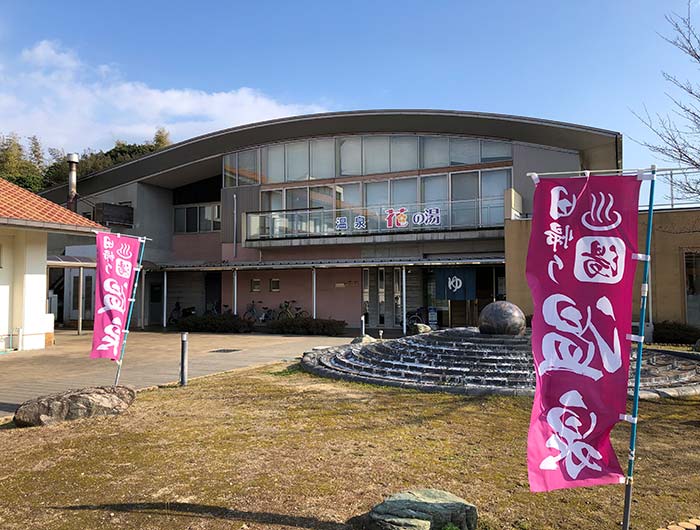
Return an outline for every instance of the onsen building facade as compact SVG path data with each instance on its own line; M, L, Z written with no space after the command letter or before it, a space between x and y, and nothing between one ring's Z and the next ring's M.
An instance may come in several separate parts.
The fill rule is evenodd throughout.
M295 312L347 321L349 327L359 328L363 315L368 328L403 331L406 322L422 322L440 327L474 325L482 308L494 300L510 299L531 313L529 294L524 283L524 262L535 186L526 173L612 169L621 168L622 140L620 133L580 125L523 117L480 113L422 110L378 110L330 113L286 118L241 126L196 137L78 180L78 212L117 231L148 236L145 283L136 297L136 325L166 325L175 308L193 308L198 314L230 311L239 315L287 304ZM52 239L50 253L94 257L94 248L77 245L65 237ZM66 279L64 316L71 319L73 281ZM44 193L55 202L66 203L67 190L64 185Z

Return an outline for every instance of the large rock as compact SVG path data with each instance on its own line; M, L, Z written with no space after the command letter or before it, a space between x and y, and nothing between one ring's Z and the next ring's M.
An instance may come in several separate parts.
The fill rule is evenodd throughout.
M377 342L377 339L369 335L366 334L355 338L351 341L351 344L366 344L370 343Z
M413 333L419 334L423 333L427 333L432 331L432 329L429 325L421 323L415 323L413 324L412 325L412 329Z
M104 386L102 387L92 387L45 396L30 400L20 405L14 414L14 424L20 427L47 425L61 421L100 416L118 414L126 410L136 398L136 391L130 386Z
M516 305L510 302L504 301L498 301L489 304L483 309L479 317L478 325L479 329L482 334L521 335L525 333L526 325L526 321L525 316L520 308Z
M370 511L366 520L366 529L371 530L442 530L451 523L461 530L475 530L477 525L477 508L464 500L448 492L434 489L420 489L402 492L391 496Z

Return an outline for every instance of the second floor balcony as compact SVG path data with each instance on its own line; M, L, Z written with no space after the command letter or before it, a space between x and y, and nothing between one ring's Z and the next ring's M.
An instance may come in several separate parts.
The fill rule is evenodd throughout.
M257 241L325 237L344 237L422 232L463 230L504 227L504 198L499 196L467 200L432 202L396 205L392 204L335 209L314 208L293 210L281 210L258 212L250 212L246 214L246 241Z

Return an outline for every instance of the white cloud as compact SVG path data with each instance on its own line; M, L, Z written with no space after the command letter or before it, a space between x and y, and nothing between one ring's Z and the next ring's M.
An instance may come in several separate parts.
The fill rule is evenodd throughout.
M71 50L62 50L60 44L54 41L43 40L35 44L32 48L23 50L21 54L21 58L28 63L41 68L51 68L72 70L78 68L81 63Z
M210 92L188 88L157 89L137 80L124 80L114 66L105 64L95 66L87 65L72 51L63 48L56 42L44 40L21 52L20 60L12 66L6 63L0 77L0 133L16 132L21 136L37 135L46 146L63 148L67 151L81 151L86 148L108 149L116 139L138 142L151 138L156 128L162 126L169 130L174 141L183 140L196 135L242 124L280 117L325 111L321 104L283 103L253 88L241 87L223 92Z

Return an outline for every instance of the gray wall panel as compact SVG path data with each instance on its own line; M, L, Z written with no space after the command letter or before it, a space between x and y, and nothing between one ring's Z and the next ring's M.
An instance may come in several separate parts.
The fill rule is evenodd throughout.
M236 194L238 215L238 230L235 238L236 242L241 243L242 227L245 216L245 212L260 211L260 186L246 186L236 188L224 188L221 195L222 205L222 243L234 243L234 237L233 233L234 227L234 194Z

